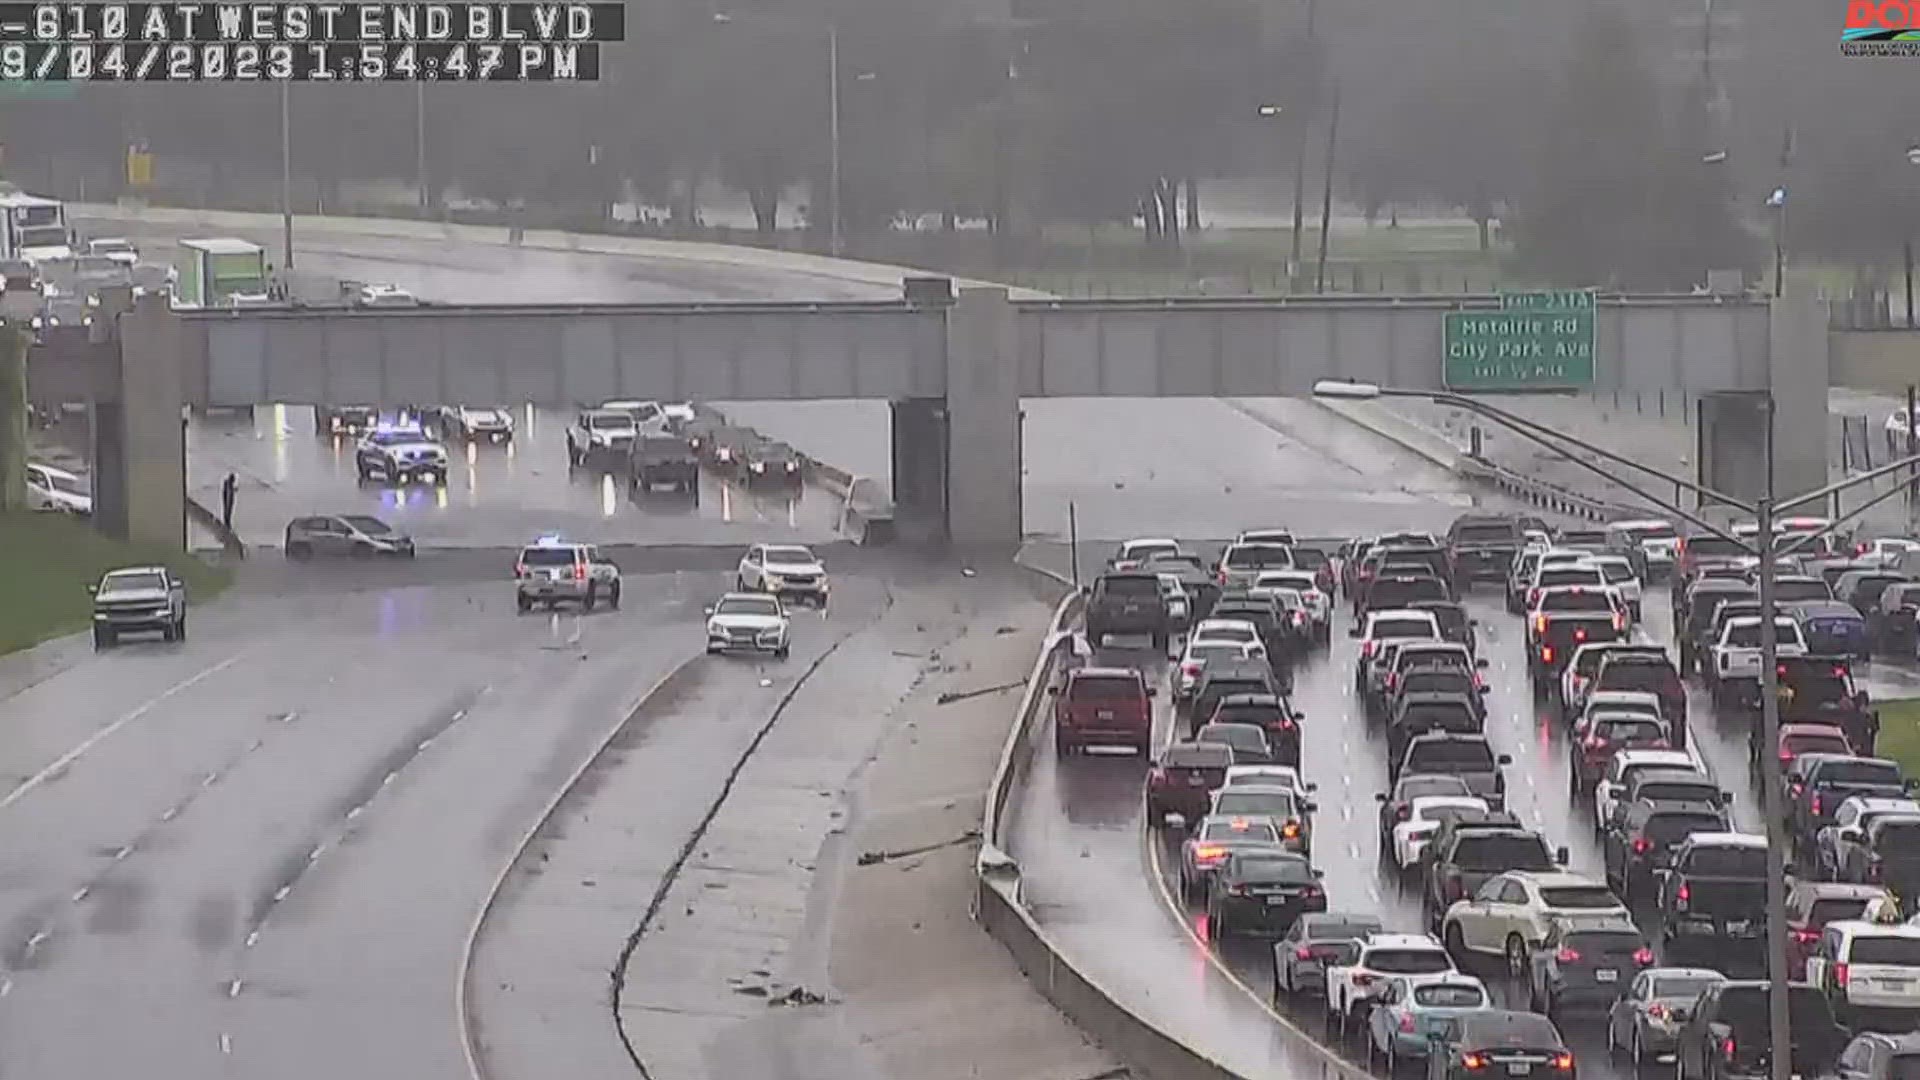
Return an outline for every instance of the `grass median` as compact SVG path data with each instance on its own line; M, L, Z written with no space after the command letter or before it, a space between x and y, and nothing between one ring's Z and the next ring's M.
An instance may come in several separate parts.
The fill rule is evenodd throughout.
M1875 748L1878 755L1898 762L1908 777L1920 776L1920 698L1885 699L1875 703L1881 724Z
M41 513L0 513L0 656L59 636L87 629L91 616L91 598L86 589L110 569L135 565L167 565L188 582L190 603L205 603L230 584L231 573L181 552L163 550L160 546L114 540L97 533L87 521L63 514Z

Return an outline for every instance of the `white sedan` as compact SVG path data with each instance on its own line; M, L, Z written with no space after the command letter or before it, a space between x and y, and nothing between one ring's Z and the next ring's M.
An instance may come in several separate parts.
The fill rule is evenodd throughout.
M1594 787L1596 828L1603 828L1611 818L1615 802L1624 794L1633 775L1639 772L1654 770L1673 770L1706 774L1704 764L1695 750L1649 749L1630 748L1617 752L1609 764L1606 773Z
M1257 626L1250 621L1231 619L1203 619L1191 632L1189 646L1208 644L1225 644L1248 645L1259 643L1264 644Z
M706 636L706 653L711 654L738 650L768 653L783 659L788 656L790 648L790 620L778 597L755 593L728 593L707 611Z
M1303 795L1317 790L1317 784L1302 781L1299 770L1291 766L1270 764L1229 765L1222 785L1222 789L1238 786L1275 786L1289 788Z
M1410 804L1407 819L1394 824L1392 835L1392 854L1396 867L1402 871L1410 871L1417 866L1428 843L1438 828L1442 811L1487 813L1490 808L1486 800L1474 796L1452 795L1416 796Z

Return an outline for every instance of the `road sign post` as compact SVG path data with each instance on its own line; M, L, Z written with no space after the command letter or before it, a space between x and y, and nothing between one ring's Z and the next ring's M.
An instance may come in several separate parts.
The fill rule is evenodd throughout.
M1595 295L1590 291L1568 290L1503 294L1498 311L1455 311L1443 313L1443 382L1447 389L1466 392L1579 390L1592 388L1595 368Z

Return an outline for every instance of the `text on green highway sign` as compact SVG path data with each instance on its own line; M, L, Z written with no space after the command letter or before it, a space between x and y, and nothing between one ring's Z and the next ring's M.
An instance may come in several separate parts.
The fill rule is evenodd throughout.
M1501 310L1445 312L1443 316L1443 382L1448 388L1462 390L1590 388L1594 379L1595 333L1594 294L1583 290L1503 294Z

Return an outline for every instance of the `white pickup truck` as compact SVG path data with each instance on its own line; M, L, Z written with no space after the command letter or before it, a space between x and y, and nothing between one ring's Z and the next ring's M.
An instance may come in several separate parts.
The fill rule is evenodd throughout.
M1727 621L1718 640L1711 649L1712 662L1709 668L1710 691L1716 707L1731 706L1758 707L1762 673L1760 640L1763 620L1758 616L1737 616ZM1784 658L1806 655L1806 647L1796 622L1788 618L1775 618L1777 655Z

